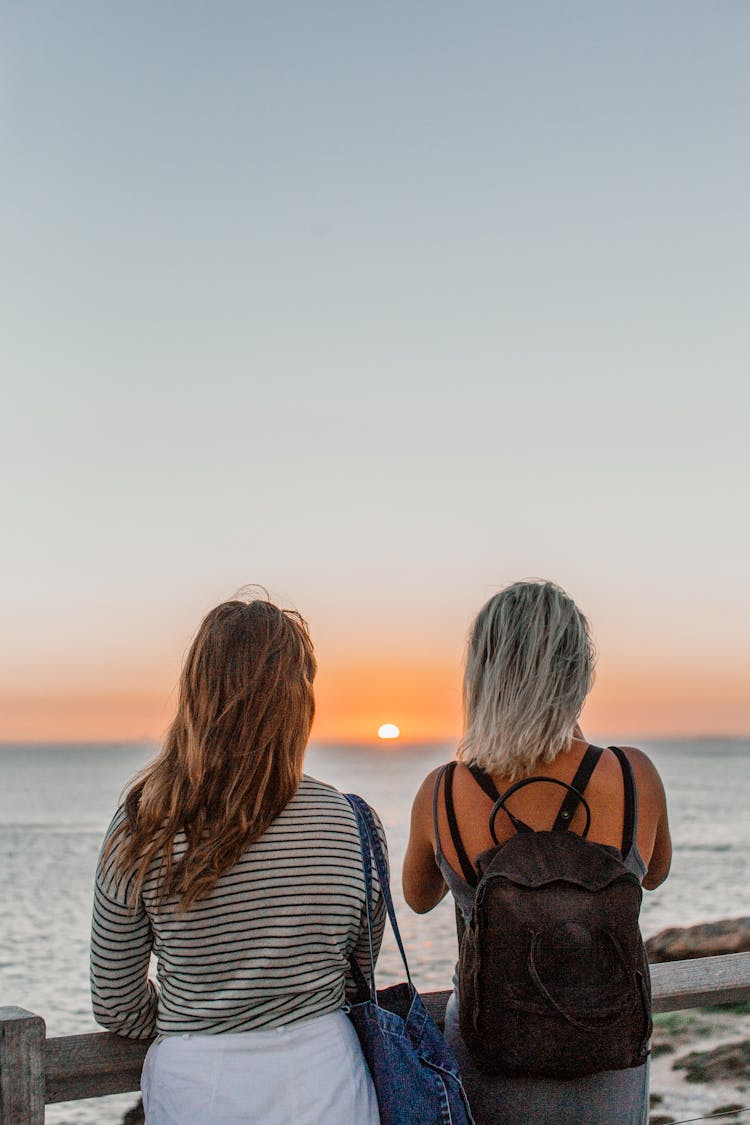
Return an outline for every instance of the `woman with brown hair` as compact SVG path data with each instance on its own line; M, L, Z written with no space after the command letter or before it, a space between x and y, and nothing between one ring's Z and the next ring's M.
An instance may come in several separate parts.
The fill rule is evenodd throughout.
M619 881L630 886L635 946L642 948L636 926L641 887L656 888L669 874L671 847L664 790L657 771L646 755L636 748L592 748L577 723L593 678L594 652L586 619L569 596L551 581L524 581L501 590L482 607L470 630L464 680L465 731L455 761L427 775L415 799L403 876L404 896L415 912L428 912L451 890L456 903L460 929L469 928L446 1012L445 1037L456 1053L477 1125L642 1125L648 1118L648 1009L642 988L637 995L637 1048L615 1067L601 1069L593 1062L594 1050L550 1063L550 1053L565 1054L567 1040L554 1029L587 1026L613 1041L620 1027L603 1028L579 1013L594 988L594 964L607 966L613 955L604 933L574 917L551 932L551 964L558 970L557 957L583 969L583 989L577 994L578 978L572 975L561 983L575 994L577 1020L567 1015L540 977L534 951L536 941L547 934L542 911L535 913L520 939L532 942L530 955L510 944L512 890L502 915L494 918L496 946L472 979L463 964L477 965L473 947L480 911L473 908L480 875L504 860L503 849L518 858L529 846L552 856L559 877L563 854L582 856L587 848L569 836L585 837L596 863L613 865ZM478 1010L490 1012L494 1027L509 1027L514 1049L532 1022L538 1036L526 1035L533 1048L520 1060L508 1052L491 1057L472 1050L465 1034L473 1034ZM520 857L513 875L528 903L541 881L541 864L524 884ZM627 979L634 989L647 972L645 965ZM495 980L495 992L481 994L482 981ZM551 1075L567 1069L580 1075L572 1078ZM464 985L473 1005L461 1004ZM570 895L571 908L582 899Z
M317 665L304 619L262 600L220 604L206 616L191 646L181 675L177 713L159 755L135 778L107 833L97 869L91 943L92 998L95 1017L109 1030L133 1039L157 1035L144 1064L142 1087L148 1125L288 1125L292 1122L326 1125L376 1125L379 1120L374 1089L355 1034L343 1008L352 958L367 977L370 967L361 854L356 819L345 798L332 787L303 774L303 759L314 713L313 679ZM377 943L382 935L384 911L375 875ZM156 958L156 984L147 976L152 952Z

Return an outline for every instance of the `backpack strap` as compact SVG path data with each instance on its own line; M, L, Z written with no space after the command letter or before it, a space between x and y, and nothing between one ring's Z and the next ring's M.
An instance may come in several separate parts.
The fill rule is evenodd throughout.
M624 791L624 814L621 853L623 860L627 857L634 845L637 826L637 794L633 772L631 764L625 753L620 747L610 745L609 749L613 751L619 760L623 775Z
M582 759L570 784L572 788L568 791L561 805L551 831L567 831L580 803L580 798L579 794L583 794L594 770L603 752L603 748L592 745L589 745Z
M583 839L587 837L591 821L591 812L590 807L583 794L573 789L572 785L555 778L546 776L537 776L521 780L510 786L496 801L491 812L489 820L489 829L495 844L499 844L495 829L495 822L498 812L502 809L510 819L516 831L521 832L532 833L536 831L514 816L507 808L505 803L511 795L526 786L533 784L544 782L557 785L567 790L574 790L576 798L576 803L580 802L583 806L586 814L586 821L581 835Z
M360 841L360 847L365 887L365 900L369 945L369 957L371 977L369 990L371 1001L378 1007L378 1000L375 982L375 962L378 956L374 945L373 928L374 907L373 898L372 871L373 864L377 873L380 890L403 963L410 991L413 995L414 990L390 892L390 872L373 814L369 806L360 796L353 794L343 794L355 814ZM360 973L359 978L354 973L356 982L360 984L364 975Z
M483 769L474 763L467 765L468 769L477 783L485 793L493 802L497 800L500 795L498 790L491 776Z
M490 815L490 827L491 833L496 844L499 843L494 830L494 823L497 812L502 808L509 819L515 831L522 834L533 834L535 830L516 816L505 806L504 801L516 787L525 783L517 783L517 786L513 786L497 799Z
M444 794L446 811L451 839L465 880L470 886L476 886L478 881L477 874L469 858L460 835L456 817L452 791L454 774L457 763L453 760L444 769ZM437 833L437 824L434 829Z

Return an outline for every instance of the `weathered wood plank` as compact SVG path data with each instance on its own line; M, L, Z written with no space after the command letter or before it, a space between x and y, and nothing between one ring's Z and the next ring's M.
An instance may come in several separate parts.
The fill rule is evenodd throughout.
M0 1124L5 1125L44 1125L45 1101L44 1048L45 1038L45 1024L42 1018L19 1007L0 1007Z
M63 1101L83 1099L108 1094L131 1092L139 1089L142 1065L151 1040L131 1040L105 1032L49 1038L45 1046L47 1104Z
M750 952L655 964L651 966L651 972L654 1012L660 1012L750 1000Z
M1 1125L41 1125L43 1121L43 1104L138 1090L142 1064L150 1041L125 1039L105 1032L52 1038L44 1041L44 1023L41 1018L17 1008L0 1008L0 1083L3 1111ZM687 961L662 963L651 967L655 1012L750 1000L750 952ZM442 1027L449 991L422 993L426 1008Z

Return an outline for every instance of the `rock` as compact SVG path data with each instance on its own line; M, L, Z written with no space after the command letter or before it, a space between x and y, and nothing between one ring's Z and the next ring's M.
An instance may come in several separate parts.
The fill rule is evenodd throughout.
M710 1016L692 1011L679 1011L658 1014L654 1016L652 1042L652 1057L681 1052L685 1049L699 1046L695 1042L716 1032L716 1020ZM728 1029L725 1037L744 1033ZM734 1028L735 1020L729 1027Z
M750 951L750 917L740 917L686 927L673 927L665 929L646 941L646 948L650 962L655 963Z
M710 1050L693 1052L680 1058L673 1065L673 1069L684 1069L686 1081L703 1083L717 1081L741 1084L750 1080L750 1039L722 1044Z
M144 1125L145 1119L143 1104L142 1100L138 1100L140 1101L131 1109L127 1111L123 1119L122 1125Z

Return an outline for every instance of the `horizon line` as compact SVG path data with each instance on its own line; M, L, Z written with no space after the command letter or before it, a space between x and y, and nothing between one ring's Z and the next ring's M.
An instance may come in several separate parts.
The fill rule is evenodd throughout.
M374 735L370 738L355 737L348 739L338 736L330 738L314 737L308 742L307 747L312 749L321 748L350 748L355 749L379 747L392 751L400 748L420 748L437 747L458 742L458 737L454 735L423 738L383 740ZM121 748L159 746L161 741L158 737L145 736L136 738L70 738L50 740L34 738L8 739L0 738L0 748L23 747L36 748L47 747L86 747ZM623 742L627 744L643 742L661 743L674 742L711 742L750 741L750 731L742 733L688 733L651 734L645 733L608 736L608 744Z

